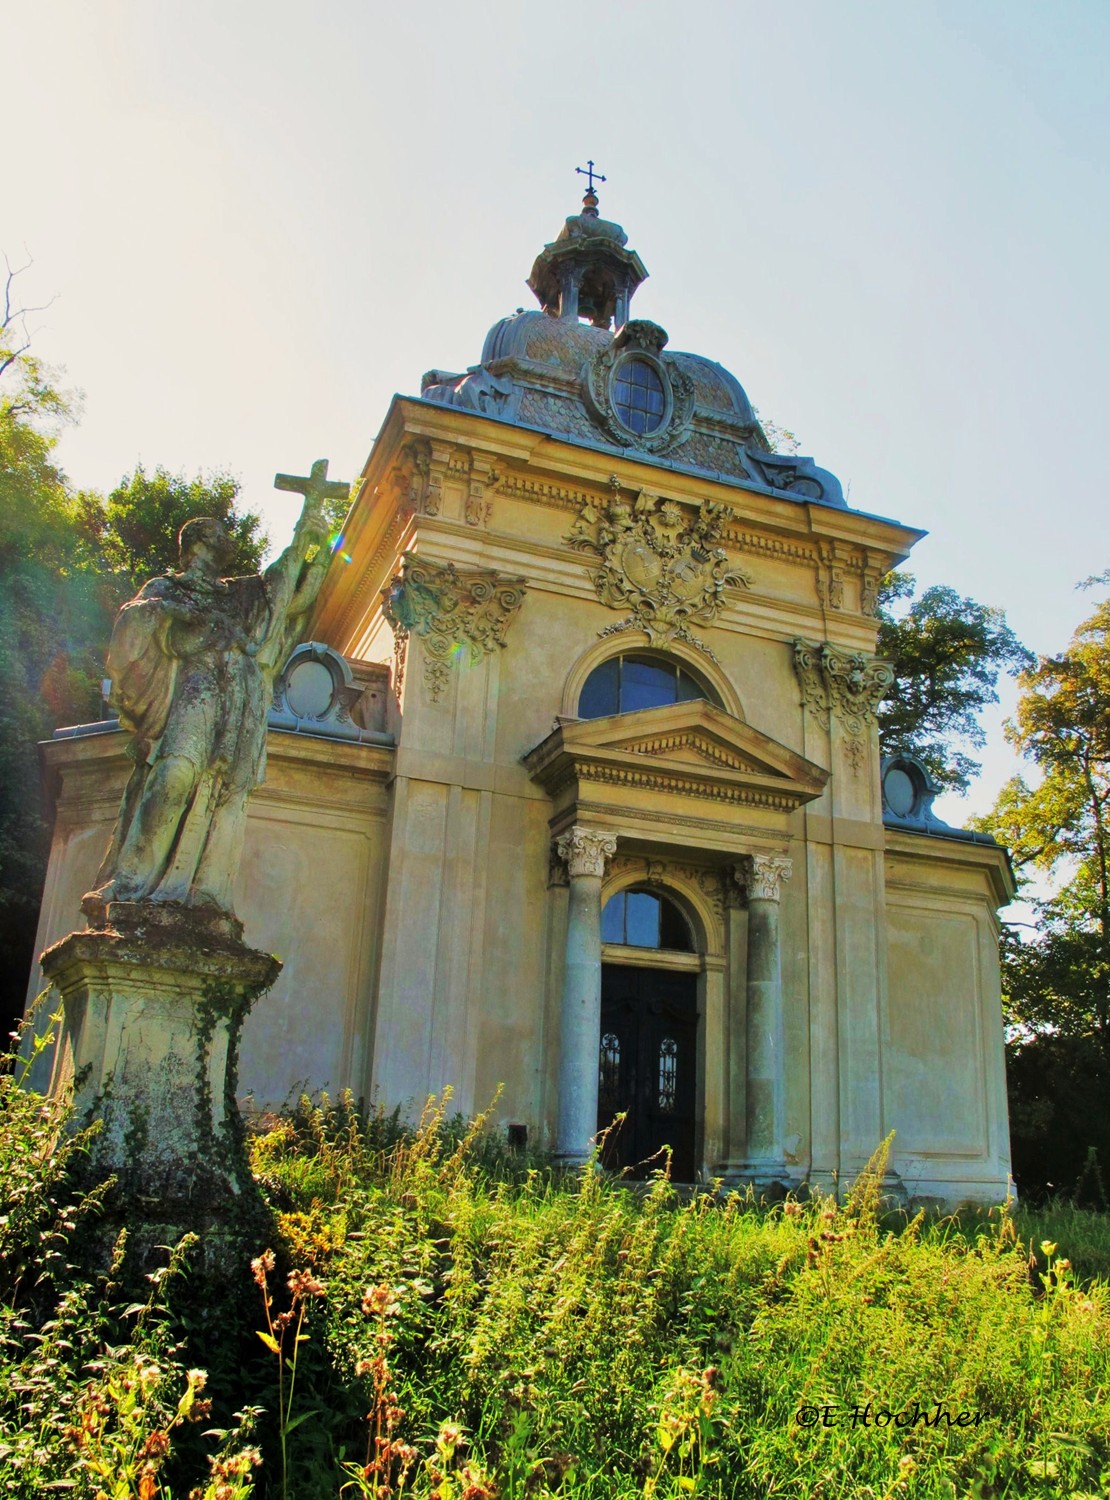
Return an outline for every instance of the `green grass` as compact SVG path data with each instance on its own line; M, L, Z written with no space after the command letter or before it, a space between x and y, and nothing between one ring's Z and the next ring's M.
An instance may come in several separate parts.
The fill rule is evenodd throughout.
M1077 1496L1110 1493L1110 1218L1064 1206L907 1222L883 1217L880 1161L841 1205L825 1200L766 1208L743 1196L679 1198L660 1177L644 1191L589 1172L568 1178L433 1109L417 1133L382 1115L365 1122L349 1107L309 1106L258 1131L251 1143L254 1170L271 1209L273 1263L268 1258L215 1286L195 1272L160 1279L129 1324L111 1289L123 1281L60 1268L31 1295L26 1248L42 1231L67 1265L64 1168L49 1149L55 1117L1 1093L0 1171L25 1132L38 1130L38 1165L22 1178L19 1240L22 1271L4 1282L4 1368L0 1372L0 1494L39 1496L59 1480L95 1500L106 1453L122 1455L111 1500L188 1495L300 1499L405 1494L424 1500L674 1497L928 1497ZM182 1403L197 1403L196 1367L206 1367L216 1438L205 1441ZM21 1393L37 1369L39 1426L28 1441ZM73 1410L98 1412L92 1435L75 1442ZM221 1444L227 1480L211 1477L206 1454ZM70 1403L66 1419L41 1419L49 1398ZM152 1433L165 1433L168 1451L150 1456Z

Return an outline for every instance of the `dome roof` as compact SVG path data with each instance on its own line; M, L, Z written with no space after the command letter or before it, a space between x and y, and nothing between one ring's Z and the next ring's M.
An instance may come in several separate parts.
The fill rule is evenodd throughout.
M519 311L496 322L485 338L480 363L461 375L432 370L422 380L423 399L456 406L582 443L755 488L838 506L845 505L839 481L807 458L771 453L748 397L737 379L719 363L699 355L667 351L668 335L658 324L629 317L631 298L648 273L619 225L599 218L596 196L586 195L582 214L567 219L558 236L537 257L528 283L542 306L540 311Z

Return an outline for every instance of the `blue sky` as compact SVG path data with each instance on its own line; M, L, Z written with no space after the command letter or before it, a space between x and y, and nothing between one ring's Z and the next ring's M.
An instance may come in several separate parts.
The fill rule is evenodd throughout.
M929 529L912 562L918 576L1000 606L1033 650L1059 650L1091 603L1073 585L1110 564L1101 446L1110 387L1110 105L1104 75L1110 51L1110 5L1072 0L957 3L661 3L394 5L338 0L323 4L39 0L5 16L8 139L0 244L14 263L34 257L23 281L28 301L57 300L33 319L36 348L85 392L83 421L63 439L62 460L75 483L107 489L137 463L231 468L280 540L292 525L294 501L271 491L272 475L327 455L338 478L358 472L394 391L417 392L422 371L476 363L487 326L531 297L523 283L536 253L581 197L573 168L592 156L607 175L601 210L622 223L651 273L635 307L670 330L671 346L716 357L738 376L756 405L850 487L850 503ZM986 773L966 807L983 808L1012 767L993 715Z

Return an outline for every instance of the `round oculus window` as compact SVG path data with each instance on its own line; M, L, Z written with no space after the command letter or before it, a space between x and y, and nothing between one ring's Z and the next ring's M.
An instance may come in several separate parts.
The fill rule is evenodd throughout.
M632 356L621 361L614 372L612 380L612 399L614 409L623 426L638 435L650 434L660 428L666 415L667 397L662 377L653 364L643 358Z
M883 789L887 804L893 814L899 817L908 817L914 812L918 798L918 792L913 779L906 770L898 766L892 766L887 771L883 781Z
M331 672L323 662L312 660L302 660L296 664L286 680L285 695L289 709L298 718L316 719L325 717L331 708L335 695L335 683Z

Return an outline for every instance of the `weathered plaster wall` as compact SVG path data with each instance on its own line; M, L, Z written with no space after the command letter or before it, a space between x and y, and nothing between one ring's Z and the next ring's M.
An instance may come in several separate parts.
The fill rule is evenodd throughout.
M285 967L271 992L261 1000L244 1027L239 1094L252 1094L257 1107L274 1107L301 1088L361 1091L372 1025L386 841L387 789L392 750L270 731L267 778L250 803L245 850L235 890L235 903L249 945L279 955ZM45 748L48 774L54 786L57 812L38 936L38 951L82 925L80 898L92 885L109 839L128 770L123 733L116 731L84 738L52 741ZM42 983L36 966L29 992L33 998Z
M1009 1143L998 959L996 906L1008 896L1004 851L911 833L888 832L886 862L888 987L883 1009L883 1129L896 1131L893 1160L911 1196L957 1201L999 1201L1009 1179Z

